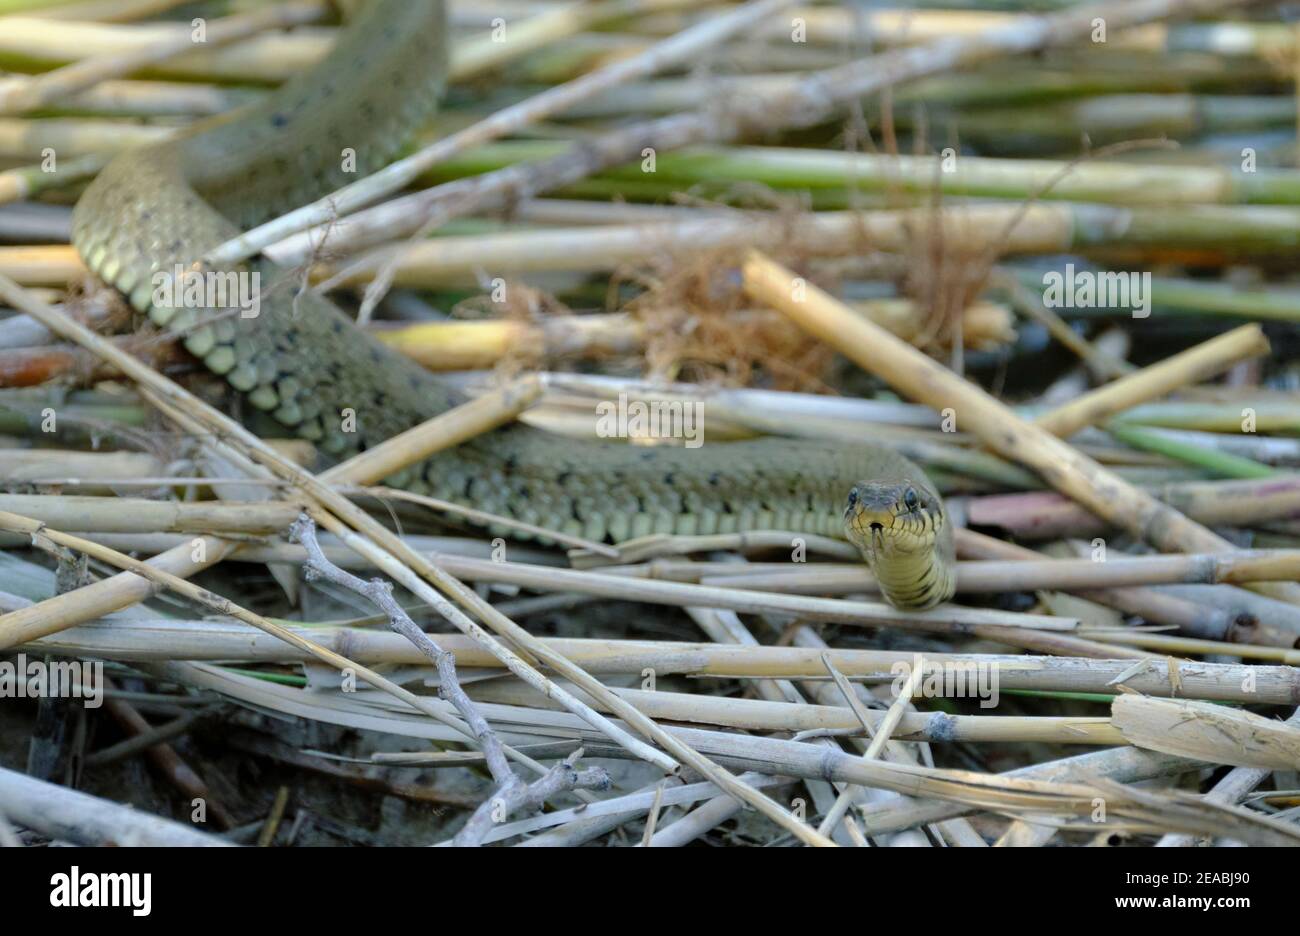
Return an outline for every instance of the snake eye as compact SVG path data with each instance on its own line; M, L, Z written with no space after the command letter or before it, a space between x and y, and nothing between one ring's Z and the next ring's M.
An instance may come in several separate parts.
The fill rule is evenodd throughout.
M849 492L848 499L848 505L851 509L857 503L858 495L857 489L855 488Z
M904 495L904 503L908 510L912 511L916 510L919 505L919 499L914 489L909 488Z

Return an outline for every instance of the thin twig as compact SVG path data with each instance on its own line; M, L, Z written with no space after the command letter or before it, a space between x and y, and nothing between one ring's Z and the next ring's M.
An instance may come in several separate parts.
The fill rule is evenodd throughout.
M458 711L480 744L487 767L498 785L498 790L474 812L455 840L457 846L476 846L481 844L494 824L503 822L514 812L539 806L558 793L581 789L608 789L612 782L602 767L579 770L574 766L584 751L579 748L530 785L520 779L509 766L502 744L479 709L463 690L456 671L454 655L441 649L431 637L419 628L394 598L391 584L380 579L363 580L331 563L323 553L316 536L315 523L303 515L291 527L291 537L307 549L309 557L305 568L308 578L321 578L361 595L375 604L387 615L391 628L415 645L436 666L439 676L439 695Z

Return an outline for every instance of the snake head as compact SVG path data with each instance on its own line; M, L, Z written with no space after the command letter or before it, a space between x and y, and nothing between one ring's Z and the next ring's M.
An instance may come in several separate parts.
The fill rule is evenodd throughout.
M875 577L877 586L883 597L895 607L905 610L926 610L950 598L955 590L952 530L946 526L942 503L930 485L905 478L859 481L849 491L844 514L844 526L848 540L859 549Z
M924 486L905 479L894 481L869 480L857 482L849 492L844 513L844 527L849 540L863 550L873 552L918 552L934 546L942 520L942 510L936 496Z

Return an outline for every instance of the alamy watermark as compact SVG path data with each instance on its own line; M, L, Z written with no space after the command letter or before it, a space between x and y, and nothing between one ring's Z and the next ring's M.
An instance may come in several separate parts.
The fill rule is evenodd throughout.
M55 873L50 879L51 891L49 900L52 907L67 908L129 908L134 916L148 916L151 912L152 875L148 872L128 872L118 873L81 871L80 866L72 865L68 873Z
M186 308L220 310L240 310L240 318L255 318L260 314L261 273L257 271L204 271L187 268L181 264L176 264L172 271L159 271L153 274L151 281L153 287L152 302L155 308Z
M912 690L912 698L962 698L979 699L981 708L997 707L1000 696L998 667L996 663L951 661L936 662L927 660L917 653L912 661L900 660L891 665L890 672L895 676L890 689L897 698L914 671L922 673Z
M704 442L704 405L702 401L629 401L627 393L619 393L617 403L606 400L596 404L597 435L602 438L659 439L682 439L685 448L699 448Z
M14 660L0 660L0 699L46 698L83 699L87 708L98 708L103 704L103 662L91 661L29 659L20 652Z
M1076 271L1074 264L1067 263L1064 272L1050 271L1043 275L1043 304L1050 309L1106 308L1131 310L1133 318L1147 318L1151 310L1151 272L1093 271Z

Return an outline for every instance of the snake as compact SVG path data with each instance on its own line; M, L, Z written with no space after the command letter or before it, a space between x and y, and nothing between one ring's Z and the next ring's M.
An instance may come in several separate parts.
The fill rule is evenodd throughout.
M158 289L159 276L176 269L199 269L206 253L243 232L383 167L435 112L449 75L445 10L441 0L373 0L341 9L348 21L328 55L253 104L191 126L175 137L116 155L88 186L74 208L72 242L88 268L247 400L334 461L369 448L463 402L461 396L423 368L369 336L328 297L296 288L294 274L261 256L213 273L249 276L263 285L254 317L209 296L190 302ZM698 445L642 445L568 439L516 421L441 452L386 479L385 484L572 536L613 543L658 534L689 536L772 530L846 538L858 547L886 600L900 609L925 609L953 595L953 533L940 497L919 466L877 443L839 444L772 437Z

